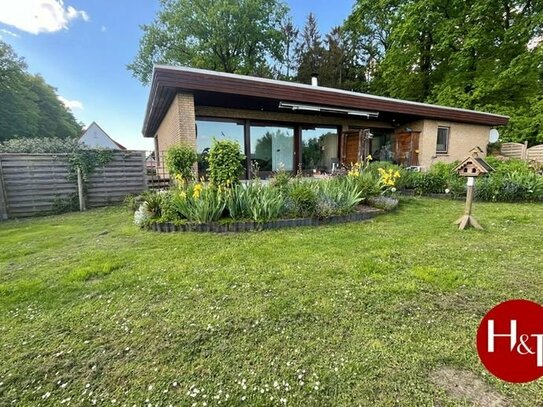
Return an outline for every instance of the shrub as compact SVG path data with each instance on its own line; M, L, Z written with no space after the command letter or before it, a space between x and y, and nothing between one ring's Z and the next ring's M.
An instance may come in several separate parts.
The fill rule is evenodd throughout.
M317 195L312 182L304 181L298 181L289 188L287 198L289 212L294 216L299 217L310 217L315 215L317 206Z
M466 181L465 177L461 177L457 175L452 175L447 182L447 187L445 192L450 192L451 196L455 198L465 194L466 192Z
M421 174L415 178L414 183L414 187L415 193L420 194L424 194L443 193L447 187L447 182L448 178L445 178L442 173L429 171L427 172L418 173Z
M243 167L241 163L245 157L241 152L239 144L235 141L225 140L218 141L214 138L212 146L207 157L209 165L208 171L209 179L214 185L221 187L230 187L239 183L239 178Z
M185 144L179 144L169 148L166 155L166 166L170 174L174 176L179 177L188 182L194 178L193 170L193 166L198 157L193 147Z
M251 196L252 182L250 185L246 186L240 184L236 185L227 193L226 202L226 208L230 217L237 220L251 218L252 214L251 209Z
M381 188L378 176L371 172L363 172L358 177L347 179L346 182L353 188L357 190L360 194L361 200L364 201L368 199L369 197L379 195L381 192Z
M270 180L270 185L273 187L278 189L280 193L284 194L287 192L289 183L292 178L291 173L284 168L282 165L272 176Z
M278 191L268 186L265 186L258 182L254 182L247 186L248 207L249 207L251 218L256 222L262 223L278 218L283 214L284 208L284 199Z
M500 159L496 157L491 156L486 158L487 163L495 170L491 174L491 176L499 175L500 176L510 174L514 172L525 174L531 174L535 173L534 168L526 161L518 159L513 158L505 159Z
M188 185L186 189L180 191L174 194L172 201L173 208L176 210L180 217L196 223L206 223L218 220L222 215L226 206L224 198L219 189L213 186L205 186L198 183Z
M482 201L500 201L505 202L528 201L539 201L543 200L543 177L533 173L525 173L513 171L514 172L505 175L495 174L482 178L478 178L476 182L475 193L476 198Z
M355 180L350 177L340 177L320 182L315 184L317 191L317 203L315 213L317 217L323 218L335 215L345 214L350 212L365 198L364 193L359 187L358 183L362 177L357 177ZM375 180L373 185L376 185Z
M162 193L155 191L146 191L143 195L145 206L147 211L152 218L160 218L162 215L163 197Z
M79 143L78 139L50 138L46 137L44 138L14 138L0 143L0 153L71 153L77 150L86 148L85 146Z

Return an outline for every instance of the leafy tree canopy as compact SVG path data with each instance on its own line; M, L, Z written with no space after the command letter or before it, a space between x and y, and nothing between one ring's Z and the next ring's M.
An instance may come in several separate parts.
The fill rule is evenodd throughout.
M529 0L481 0L473 3L460 0L358 0L345 25L352 39L359 44L359 59L365 63L370 93L471 109L485 110L510 115L512 123L502 130L505 139L543 142L541 106L543 72L542 67L543 53L540 42L543 31L543 3Z
M140 49L133 63L127 67L142 83L148 83L152 72L153 64L158 63L177 65L179 64L227 72L263 76L271 76L270 60L281 61L284 53L285 35L281 28L288 11L287 6L279 0L160 0L161 8L153 24L141 26L144 33L140 43Z
M0 142L16 137L31 138L40 137L74 138L82 132L82 126L76 120L73 115L58 99L55 89L46 83L41 76L28 73L26 64L22 58L18 57L12 48L4 42L0 41Z

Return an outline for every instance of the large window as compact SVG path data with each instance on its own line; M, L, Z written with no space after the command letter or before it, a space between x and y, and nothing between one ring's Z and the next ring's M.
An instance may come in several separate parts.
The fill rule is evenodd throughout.
M338 165L338 136L336 128L303 128L301 136L301 158L302 170L320 173L324 172L328 173L331 172L333 165Z
M206 173L208 165L206 159L206 157L212 145L212 141L214 138L218 140L230 140L235 141L240 145L240 150L244 155L244 127L243 122L211 120L201 119L197 119L196 122L197 131L196 144L198 156L198 170L200 176L204 176ZM246 162L244 159L242 164L245 169L246 166Z
M449 135L450 129L447 127L438 127L436 153L441 154L446 154L448 151Z
M294 127L288 127L251 125L250 132L251 153L250 156L252 162L258 164L259 170L265 173L277 170L283 168L288 171L294 171Z

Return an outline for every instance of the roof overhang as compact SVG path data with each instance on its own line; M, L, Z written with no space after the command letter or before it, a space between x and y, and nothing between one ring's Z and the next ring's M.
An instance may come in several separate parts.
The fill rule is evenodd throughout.
M210 92L218 94L275 100L278 108L280 102L294 110L291 106L311 107L325 113L349 115L356 115L370 117L384 113L406 115L420 119L432 119L493 126L499 126L508 124L509 117L488 113L376 96L355 92L317 86L204 70L191 68L158 65L154 67L150 92L142 134L146 137L154 136L174 97L179 91L198 92Z

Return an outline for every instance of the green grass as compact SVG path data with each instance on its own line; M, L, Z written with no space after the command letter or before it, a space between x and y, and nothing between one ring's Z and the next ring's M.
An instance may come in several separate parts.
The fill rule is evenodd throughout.
M506 384L490 376L479 362L474 345L476 329L484 313L500 301L522 297L543 303L543 206L534 204L475 204L475 215L487 230L458 232L451 223L464 211L462 202L413 198L402 205L401 209L371 222L226 235L204 234L160 234L136 229L127 210L114 208L42 218L0 223L0 405L80 405L144 405L248 405L327 406L445 406L470 405L468 400L454 399L431 381L432 373L443 366L471 371L516 406L543 406L543 380L525 385Z

